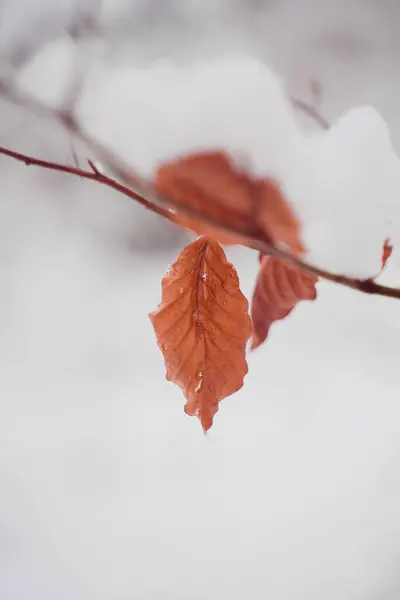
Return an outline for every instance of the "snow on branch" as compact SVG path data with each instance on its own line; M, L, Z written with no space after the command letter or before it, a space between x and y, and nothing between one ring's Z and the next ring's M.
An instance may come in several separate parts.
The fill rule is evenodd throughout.
M299 268L308 273L337 284L368 294L374 294L394 298L400 298L400 289L388 287L367 279L352 278L342 274L333 273L295 256L281 247L274 245L263 236L255 236L245 227L233 227L228 223L212 217L198 208L194 209L184 200L162 197L156 194L151 183L144 180L134 172L133 168L124 163L121 157L117 156L98 141L92 138L80 125L75 114L76 96L74 101L55 109L49 107L15 87L12 82L4 79L0 81L0 96L42 117L55 120L77 139L85 145L116 178L113 178L92 169L87 171L70 166L45 161L0 147L0 154L6 155L25 164L58 171L92 180L111 187L138 202L143 206L171 221L176 222L175 214L180 214L197 220L205 225L216 227L222 231L239 237L242 244L248 247L281 259L289 265ZM312 107L304 103L301 108L307 107L307 112L313 115L317 114ZM324 118L317 118L329 127Z
M88 132L77 115L77 106L82 94L88 67L87 62L80 58L82 36L96 29L96 20L81 17L68 32L77 51L74 78L60 102L55 107L46 104L18 86L10 75L0 77L0 97L62 127L72 138L84 146L89 155L86 169L80 167L74 150L75 166L41 159L0 145L0 154L23 164L82 178L111 188L177 225L201 236L183 250L163 280L162 303L150 316L167 368L167 377L183 389L187 401L185 410L188 414L198 416L205 431L211 426L220 401L240 388L247 372L246 347L248 339L252 336L252 350L264 343L272 324L283 319L302 301L314 301L317 296L316 284L322 279L368 294L400 299L400 289L382 285L376 282L376 277L356 278L333 272L306 261L306 249L302 239L302 224L280 185L274 178L257 176L236 162L229 152L213 149L186 154L181 158L159 164L153 178L144 178L120 156ZM248 314L248 302L240 290L239 281L234 266L229 263L220 245L239 244L258 251L260 266L251 306L251 318ZM309 104L294 97L289 98L293 107L303 112L325 130L329 129L329 123L320 113L318 106L322 89L315 84L312 88L313 102ZM392 247L387 239L384 243L381 264L383 269L391 253ZM103 167L95 166L98 160ZM182 338L182 326L186 332Z

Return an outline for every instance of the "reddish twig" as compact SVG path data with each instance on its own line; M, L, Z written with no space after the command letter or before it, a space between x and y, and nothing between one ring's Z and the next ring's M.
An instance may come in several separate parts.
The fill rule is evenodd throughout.
M288 264L301 269L305 272L366 294L371 294L400 299L400 289L384 286L376 283L370 279L360 279L334 273L304 262L282 249L272 245L267 241L252 236L244 229L230 227L205 214L198 210L189 208L182 203L172 199L161 198L153 194L150 186L144 187L142 193L134 190L101 173L95 166L93 162L89 161L91 171L84 170L39 159L0 147L0 153L28 165L32 165L81 177L106 185L137 201L146 208L174 222L176 212L191 217L203 224L217 228L223 232L240 237L243 245L283 260Z
M173 221L174 219L173 214L162 207L153 204L141 195L130 188L103 174L97 169L91 161L88 161L92 170L88 171L80 168L67 165L64 165L53 162L40 159L17 152L11 150L6 148L0 147L0 154L7 156L25 164L27 166L35 166L50 170L66 173L97 182L107 186L119 192L140 203L143 207L156 213L163 217Z
M175 223L177 213L190 217L205 225L215 227L222 232L239 237L242 244L248 247L278 258L293 266L313 275L349 288L365 293L400 299L400 289L380 285L369 279L359 279L333 273L302 261L281 248L273 246L269 240L254 237L246 228L232 228L199 211L188 207L184 203L170 198L162 198L155 194L150 185L135 174L133 170L100 143L92 138L81 128L72 111L73 107L56 110L42 104L30 96L14 88L11 84L0 80L0 93L9 100L43 117L55 119L91 149L110 170L124 183L120 183L115 179L102 174L95 166L93 162L89 161L90 171L38 159L0 147L0 153L27 164L75 175L101 183L137 201L147 209L152 211ZM311 106L302 101L291 99L295 104L314 118L325 129L329 129L329 123Z

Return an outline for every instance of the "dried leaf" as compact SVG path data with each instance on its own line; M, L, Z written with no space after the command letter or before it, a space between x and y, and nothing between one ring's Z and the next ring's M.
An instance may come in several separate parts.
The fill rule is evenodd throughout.
M281 260L270 256L261 256L261 263L252 302L252 316L254 331L252 350L264 342L268 334L269 329L273 322L283 319L289 314L300 300L316 300L316 277L308 274L297 268L289 266Z
M263 184L261 196L260 208L258 212L258 222L262 230L271 238L273 245L285 244L290 251L294 254L300 256L305 254L306 250L301 241L301 225L288 203L284 198L278 186L271 180L265 180Z
M390 244L390 240L388 237L384 242L382 254L381 265L382 263L381 273L384 268L385 268L387 261L391 255L393 250L393 246Z
M228 228L242 232L244 236L261 236L272 244L284 243L291 250L297 254L304 253L304 248L300 240L300 224L276 183L271 180L258 179L239 169L225 152L217 151L193 154L172 162L161 165L155 174L155 189L158 194L173 199L182 206L193 209L207 217L224 223ZM208 227L194 219L179 215L175 218L177 223L199 234L206 234L226 244L243 242L243 236L231 235L212 226Z
M248 313L248 301L240 291L238 276L233 266L228 262L222 249L216 241L207 237L203 237L186 246L162 281L162 302L156 311L149 315L156 333L158 344L163 353L166 365L166 378L182 388L187 400L185 410L187 414L198 416L205 432L210 428L220 401L240 389L248 369L245 357L246 344L252 333L251 319Z
M383 244L382 251L381 264L381 268L378 273L374 276L369 278L368 279L373 282L374 281L381 275L385 267L387 262L391 255L393 250L393 246L390 243L390 238L386 238Z

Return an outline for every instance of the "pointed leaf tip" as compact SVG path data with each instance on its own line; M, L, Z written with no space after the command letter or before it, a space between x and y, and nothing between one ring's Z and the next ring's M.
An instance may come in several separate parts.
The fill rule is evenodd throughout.
M382 273L386 266L387 262L391 255L393 251L393 247L390 242L390 238L386 238L384 241L382 248L381 265L381 267L379 271L375 276L368 278L372 282L376 280Z

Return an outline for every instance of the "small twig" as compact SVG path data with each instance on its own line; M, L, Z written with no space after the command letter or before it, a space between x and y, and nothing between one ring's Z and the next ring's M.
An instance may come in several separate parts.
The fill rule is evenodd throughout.
M75 167L79 170L80 166L78 156L72 139L71 138L70 144L71 148L71 152Z
M0 154L7 156L25 164L27 166L35 166L50 170L66 173L79 177L98 182L111 188L121 193L138 202L145 208L152 211L169 220L174 221L174 215L162 207L153 204L130 188L103 174L97 169L91 161L88 161L93 171L89 171L68 165L64 165L40 159L17 152L11 150L6 148L0 147Z
M302 100L292 96L290 99L293 106L304 113L312 119L322 128L326 130L330 129L330 124L319 112L315 107Z
M93 172L94 173L97 175L101 175L101 173L95 165L90 159L87 159L87 161Z
M99 27L99 23L102 6L102 0L86 0L87 6L82 6L80 10L71 23L67 30L70 39L74 45L75 54L74 59L74 76L72 79L72 83L66 92L63 104L63 112L68 113L73 113L84 88L86 77L89 70L90 60L88 57L88 52L83 52L82 49L85 43L93 40Z
M323 94L323 90L322 86L320 82L316 80L314 80L310 82L309 86L312 97L314 101L314 106L316 109L320 107L322 102Z
M141 194L100 173L92 161L88 161L92 171L88 171L39 159L0 147L0 153L28 165L32 165L73 175L96 181L118 191L140 203L141 205L171 221L176 222L176 213L192 217L202 224L217 228L222 232L239 237L241 242L248 247L278 258L290 265L301 269L305 272L366 294L371 294L400 299L400 289L384 286L376 283L370 279L359 279L333 273L305 262L282 249L274 246L266 240L252 237L245 228L234 228L204 214L201 211L189 208L182 203L172 199L161 198L153 194L149 185Z
M135 175L133 169L124 163L122 159L114 154L84 131L79 124L73 112L63 107L59 109L55 109L40 102L30 95L18 90L8 81L0 79L0 94L10 102L27 109L42 118L55 120L93 151L115 176L122 180L127 186L131 187L143 186L143 181Z

